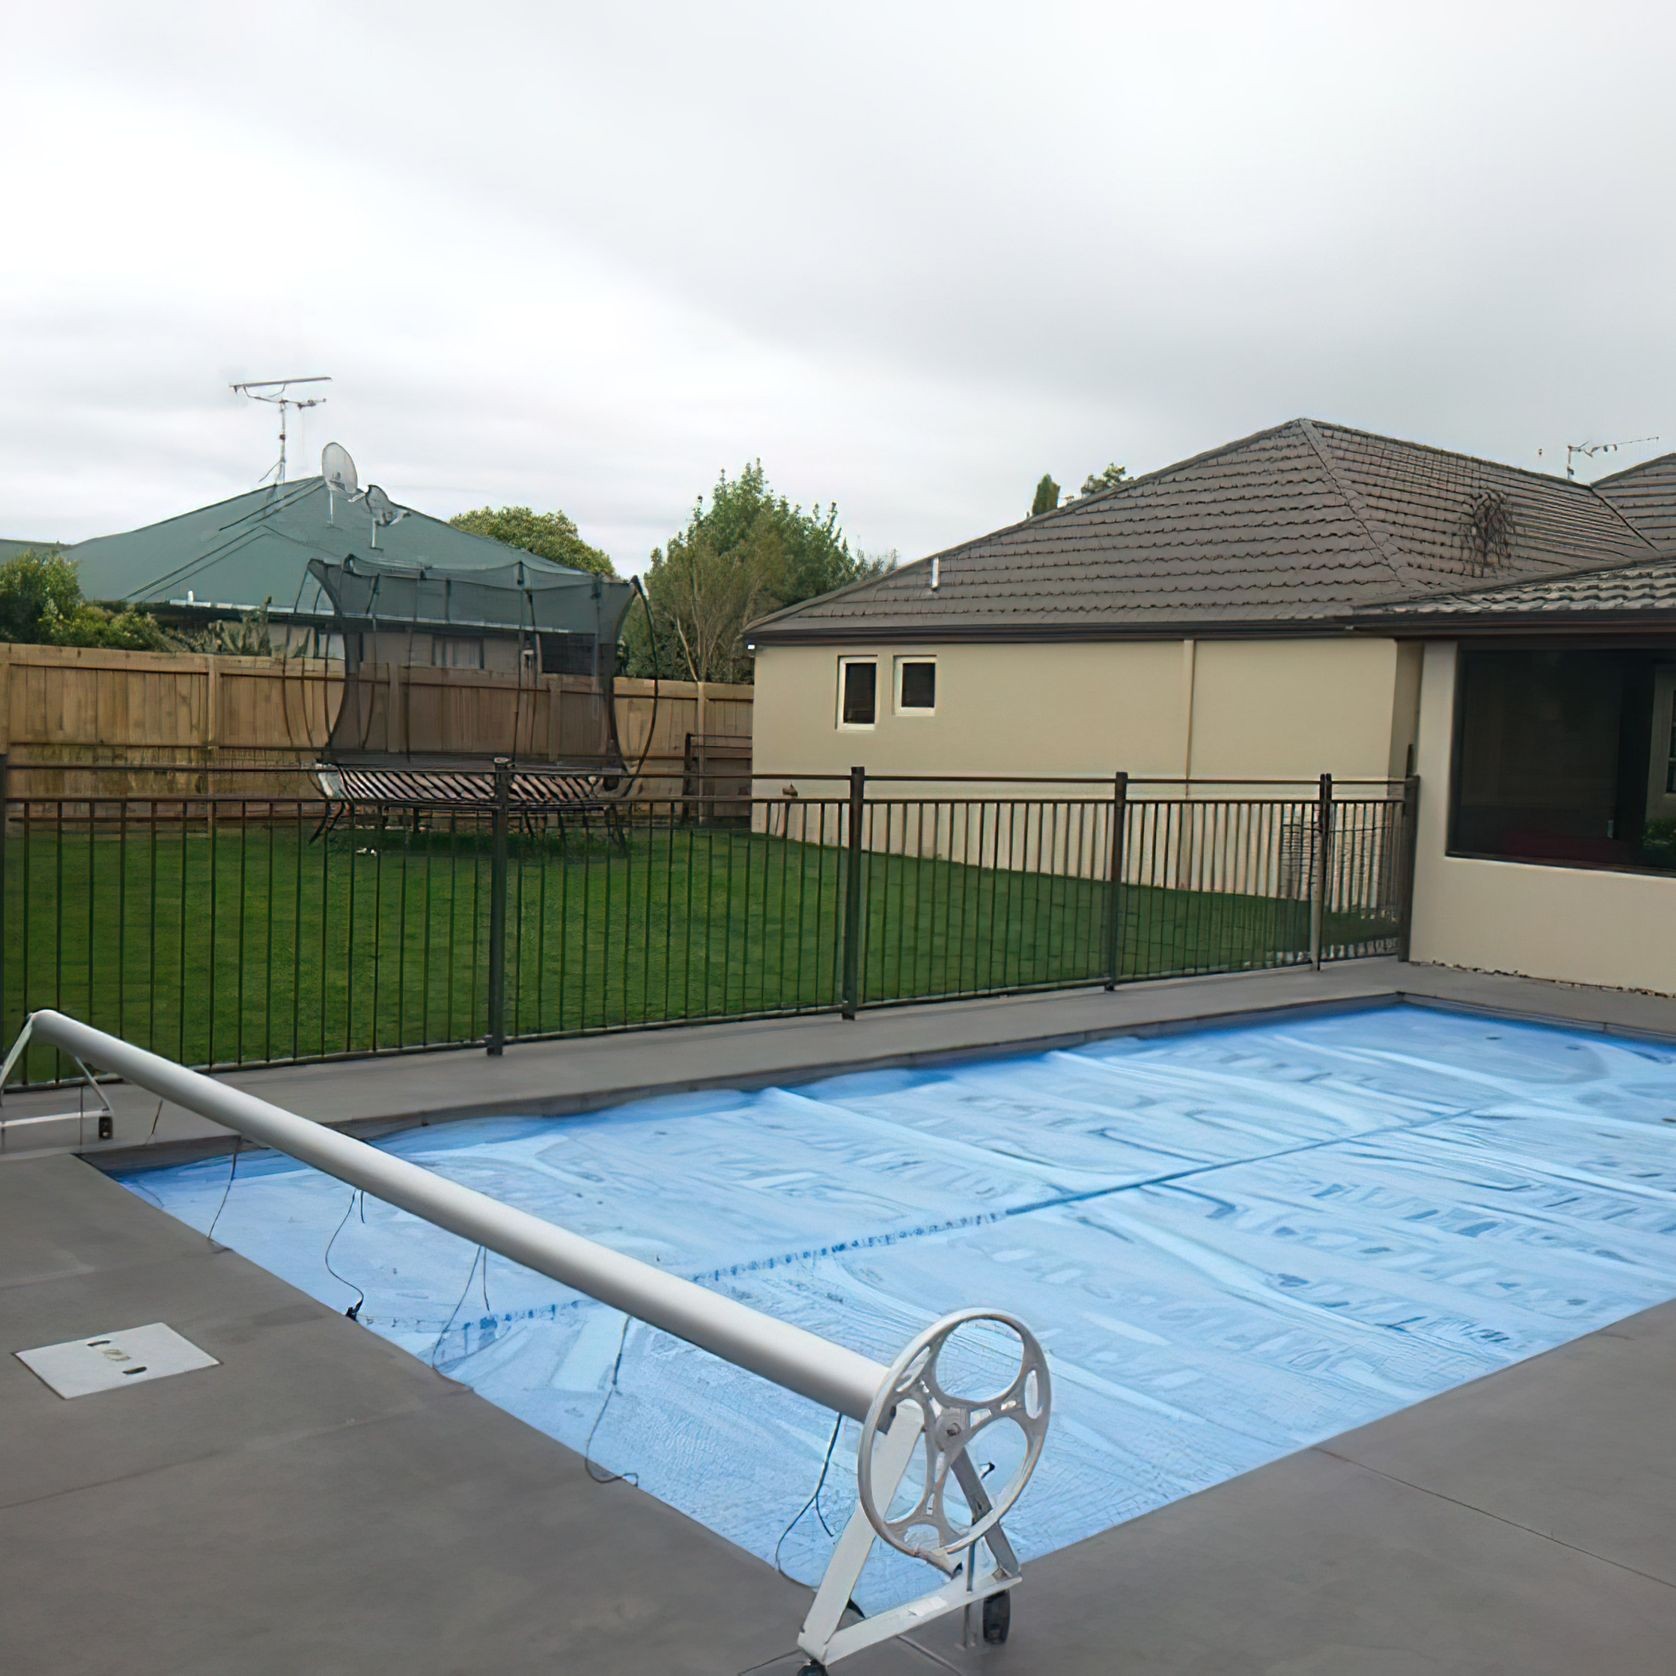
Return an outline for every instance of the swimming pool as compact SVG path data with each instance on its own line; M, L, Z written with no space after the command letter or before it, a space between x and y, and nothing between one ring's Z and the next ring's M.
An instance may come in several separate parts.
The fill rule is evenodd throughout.
M1026 1560L1676 1295L1676 1047L1396 1005L926 1069L859 1073L792 1088L670 1096L579 1118L470 1120L406 1132L379 1143L387 1150L888 1362L919 1327L974 1301L1014 1311L1036 1328L1054 1364L1055 1422L1039 1472L1007 1527ZM830 1413L624 1317L282 1157L252 1154L118 1176L132 1189L338 1309L365 1295L359 1319L490 1399L753 1552L813 1581L852 1502L855 1426L848 1424L817 1504L785 1535L815 1485L833 1431ZM912 1561L878 1556L860 1597L865 1606L924 1586Z

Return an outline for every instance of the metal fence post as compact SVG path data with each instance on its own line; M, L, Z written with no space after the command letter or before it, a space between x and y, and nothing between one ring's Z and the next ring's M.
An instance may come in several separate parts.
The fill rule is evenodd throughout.
M1105 989L1114 990L1121 979L1123 891L1123 878L1125 862L1128 791L1128 774L1120 771L1114 777L1110 808L1109 863L1105 959L1106 978Z
M1319 972L1323 963L1323 948L1329 874L1329 854L1332 836L1333 787L1331 774L1325 772L1320 776L1315 825L1315 847L1310 910L1310 965Z
M863 886L863 825L865 817L865 767L852 765L848 799L847 864L843 910L842 1017L855 1019L859 1007L860 990Z
M1406 961L1410 960L1418 835L1418 801L1420 789L1418 776L1410 774L1403 780L1398 886L1398 933L1396 943L1397 958Z
M501 1055L505 1044L505 987L508 844L512 762L504 756L494 759L494 801L492 813L492 847L489 910L487 1022L486 1049L490 1055Z
M6 752L0 750L0 1028L9 1044L15 1034L10 1009L12 996L5 977L9 964L6 954L6 931L7 855L9 847L11 813L9 799L9 758ZM20 972L27 958L27 951L20 951Z

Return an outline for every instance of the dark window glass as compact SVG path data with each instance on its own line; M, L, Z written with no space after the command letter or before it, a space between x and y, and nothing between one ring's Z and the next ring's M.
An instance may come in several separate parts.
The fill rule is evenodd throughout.
M934 709L936 701L936 663L929 660L903 661L901 668L901 687L900 704L903 709Z
M841 719L847 725L872 725L876 720L876 687L877 667L875 663L851 661L842 665L842 690Z
M540 669L543 674L591 675L596 673L595 664L597 647L595 638L592 634L545 632L539 635Z
M1668 713L1654 714L1655 696L1668 690L1668 656L1649 650L1491 650L1464 650L1460 655L1450 841L1453 851L1496 858L1638 868L1676 866L1676 804L1667 796L1670 743Z

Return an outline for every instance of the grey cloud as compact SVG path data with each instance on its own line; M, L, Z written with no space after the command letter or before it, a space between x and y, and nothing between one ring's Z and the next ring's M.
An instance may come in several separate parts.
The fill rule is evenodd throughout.
M1111 7L709 5L296 7L258 42L241 8L61 5L7 26L23 45L0 72L13 129L36 139L0 296L0 529L92 534L244 486L270 461L270 424L225 395L230 376L331 371L331 405L307 422L308 448L338 434L391 490L441 513L489 499L562 505L624 565L638 565L721 470L760 452L775 483L802 500L836 497L857 540L914 555L1016 518L1043 468L1070 484L1111 458L1143 470L1303 411L1533 465L1561 459L1566 440L1664 431L1676 354L1664 322L1675 235L1661 209L1673 151L1667 82L1676 20L1654 5Z

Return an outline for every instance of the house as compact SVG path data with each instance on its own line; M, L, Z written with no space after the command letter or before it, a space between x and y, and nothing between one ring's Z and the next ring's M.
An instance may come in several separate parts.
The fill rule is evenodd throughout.
M1676 555L1550 578L1509 582L1365 610L1356 615L1361 630L1422 652L1416 767L1422 784L1414 893L1413 947L1416 958L1438 963L1665 994L1676 993L1676 791L1676 560ZM1596 486L1651 534L1676 533L1676 455Z
M1413 946L1415 959L1676 993L1676 890L1659 872L1676 866L1676 558L1676 454L1589 485L1332 424L1297 419L762 620L750 634L757 658L756 761L767 772L841 776L855 763L876 774L1031 777L1129 775L1196 782L1421 777Z
M266 486L134 530L84 541L65 550L77 568L85 598L138 607L180 627L237 619L266 607L276 644L343 657L342 628L309 562L354 560L417 573L504 575L519 566L535 584L598 580L538 556L513 549L384 499L376 514L366 498L351 498L316 476ZM399 662L515 673L529 636L500 622L461 622L415 632L404 627L398 614L378 654ZM542 673L580 673L592 668L593 648L580 646L580 636L537 636Z
M48 554L57 553L63 550L63 544L55 541L38 541L15 538L0 538L0 565L29 552Z

